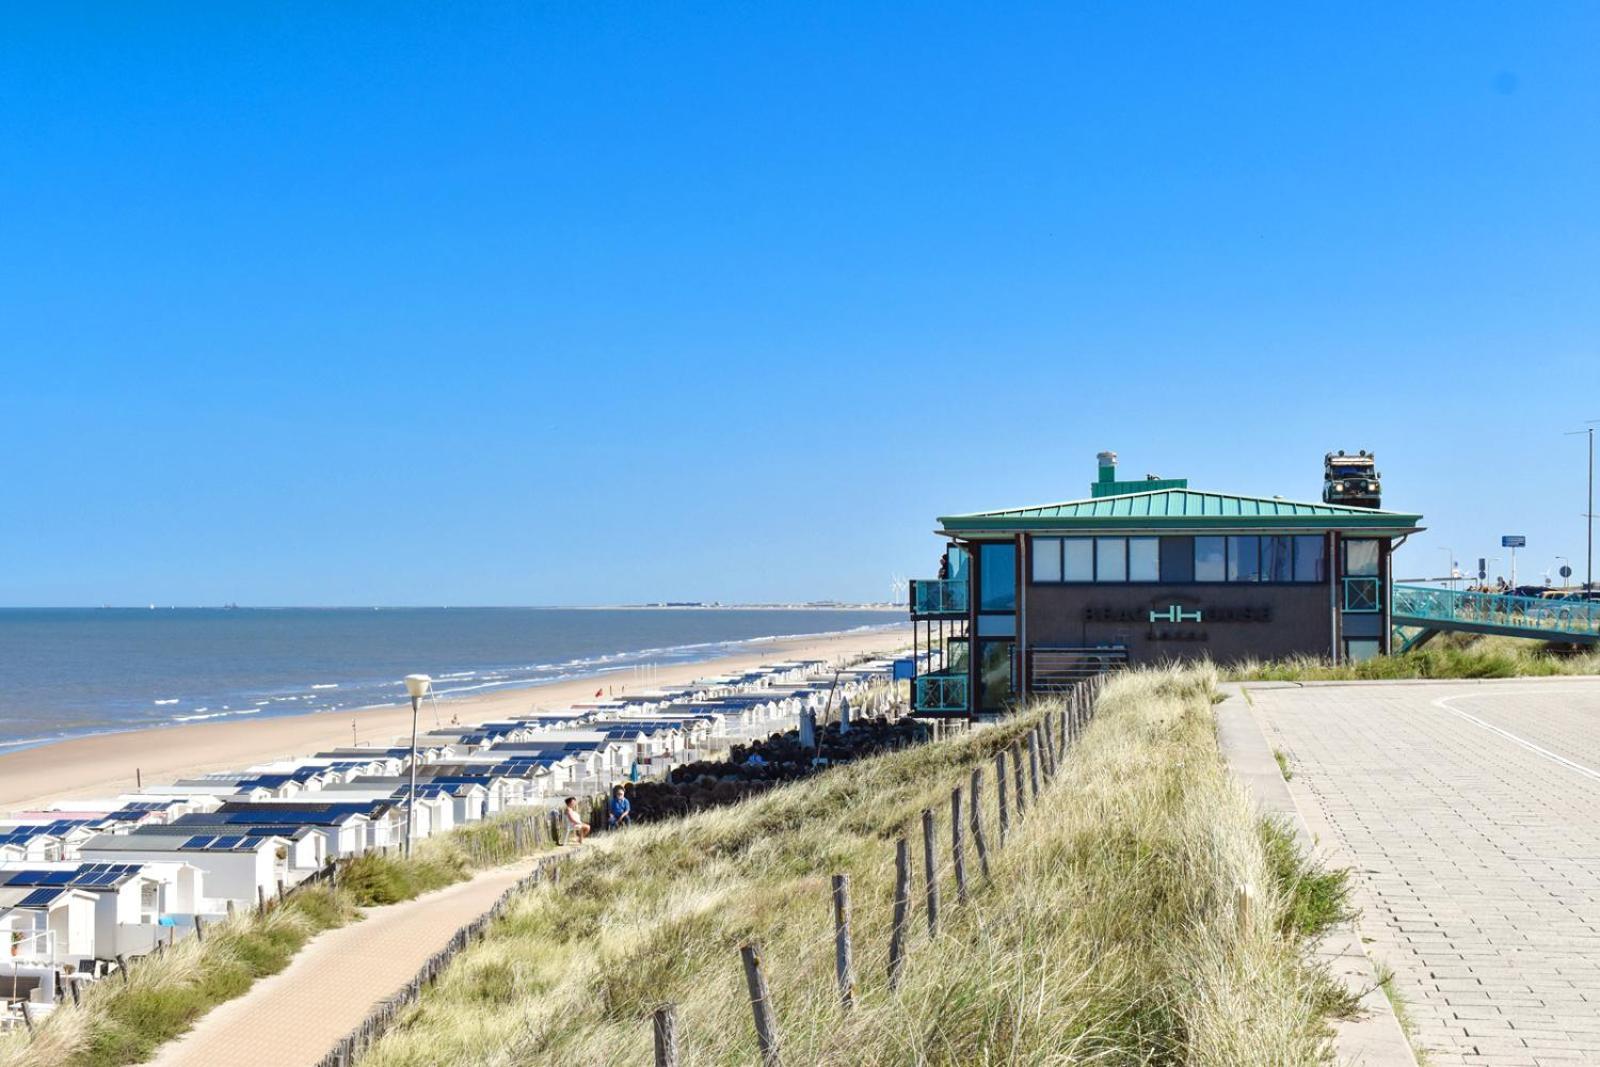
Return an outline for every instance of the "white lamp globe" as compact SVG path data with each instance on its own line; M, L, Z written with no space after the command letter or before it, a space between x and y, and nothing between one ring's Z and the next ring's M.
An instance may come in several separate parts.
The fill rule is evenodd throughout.
M413 674L405 676L404 683L411 697L418 698L427 695L431 687L431 677L425 674Z

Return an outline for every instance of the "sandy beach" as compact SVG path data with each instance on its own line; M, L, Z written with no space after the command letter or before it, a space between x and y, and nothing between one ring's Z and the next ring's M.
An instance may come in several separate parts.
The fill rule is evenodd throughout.
M385 746L410 733L410 707L387 706L248 721L204 723L84 737L0 755L0 812L29 809L61 798L113 796L135 788L137 770L146 786L212 771L234 769L258 762L352 744L352 735L362 744ZM678 683L786 659L815 658L831 660L857 653L883 653L909 646L910 627L883 631L826 635L756 643L749 652L659 670L645 683L629 672L518 688L438 702L439 721L473 722L591 698L598 688L612 688L617 692ZM436 723L433 706L424 704L419 724L424 733Z

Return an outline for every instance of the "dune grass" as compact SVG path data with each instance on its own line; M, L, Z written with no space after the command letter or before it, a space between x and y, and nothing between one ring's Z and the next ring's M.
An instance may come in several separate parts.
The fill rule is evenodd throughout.
M51 1014L31 1040L23 1032L0 1038L0 1067L119 1067L148 1059L159 1045L183 1033L214 1006L245 993L257 979L281 971L312 936L359 918L361 908L399 902L467 878L473 869L511 860L533 842L548 848L548 841L532 833L513 834L513 822L530 822L523 814L486 820L420 843L410 858L367 853L341 866L337 888L323 884L299 889L263 914L250 910L208 926L204 943L188 937L160 953L133 962L126 985L116 976L86 988L81 1005L66 1005Z
M1304 656L1268 661L1244 661L1226 668L1223 675L1229 681L1320 681L1481 678L1600 674L1600 648L1580 653L1552 653L1543 642L1508 637L1444 634L1420 649L1410 652L1335 665L1325 659Z
M1328 977L1309 962L1309 941L1345 909L1339 879L1308 865L1289 840L1264 829L1216 749L1211 707L1215 673L1205 668L1128 674L1107 687L1098 717L992 862L993 881L984 881L969 851L970 902L956 903L948 847L950 790L984 767L985 829L992 853L997 847L992 756L1043 714L1037 706L1010 723L836 768L730 807L618 834L568 862L559 885L541 884L521 894L483 940L468 948L362 1063L380 1067L462 1064L602 1065L650 1062L650 1013L664 1001L677 1004L684 1063L744 1065L758 1060L738 948L751 940L762 946L785 1062L830 1065L1064 1063L1307 1064L1329 1056L1328 1014L1348 1008ZM936 939L926 927L920 874L914 881L912 936L903 981L893 992L886 981L895 838L909 836L920 873L917 822L924 807L938 814L943 923ZM855 1010L845 1013L835 992L829 875L851 876L858 989ZM1254 886L1255 913L1240 923L1235 900L1242 885Z

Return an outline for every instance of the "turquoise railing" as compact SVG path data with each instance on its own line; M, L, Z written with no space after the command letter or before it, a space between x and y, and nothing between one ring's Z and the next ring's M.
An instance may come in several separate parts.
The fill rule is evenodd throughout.
M937 672L916 676L913 710L935 712L968 712L968 677L965 672L957 673Z
M1492 628L1557 639L1566 636L1587 639L1600 638L1600 602L1568 600L1461 591L1423 586L1395 585L1392 591L1392 611L1395 622L1404 625L1438 624L1438 628L1449 629L1451 625Z
M957 579L911 580L911 614L916 615L963 615L967 613L969 601L968 584L967 579Z

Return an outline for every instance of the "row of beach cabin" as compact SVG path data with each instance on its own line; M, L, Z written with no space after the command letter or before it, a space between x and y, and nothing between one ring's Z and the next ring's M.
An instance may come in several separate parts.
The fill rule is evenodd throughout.
M404 843L411 754L408 739L389 748L349 747L151 786L115 797L62 802L0 818L0 953L0 1001L50 1005L63 996L63 980L88 981L109 972L113 961L138 957L193 931L195 925L280 894L333 862ZM514 809L555 809L565 796L604 793L614 784L662 775L673 766L721 755L730 745L784 731L831 702L846 703L892 679L893 661L872 661L837 670L818 659L777 663L752 670L473 725L438 724L418 738L413 837L428 837Z

